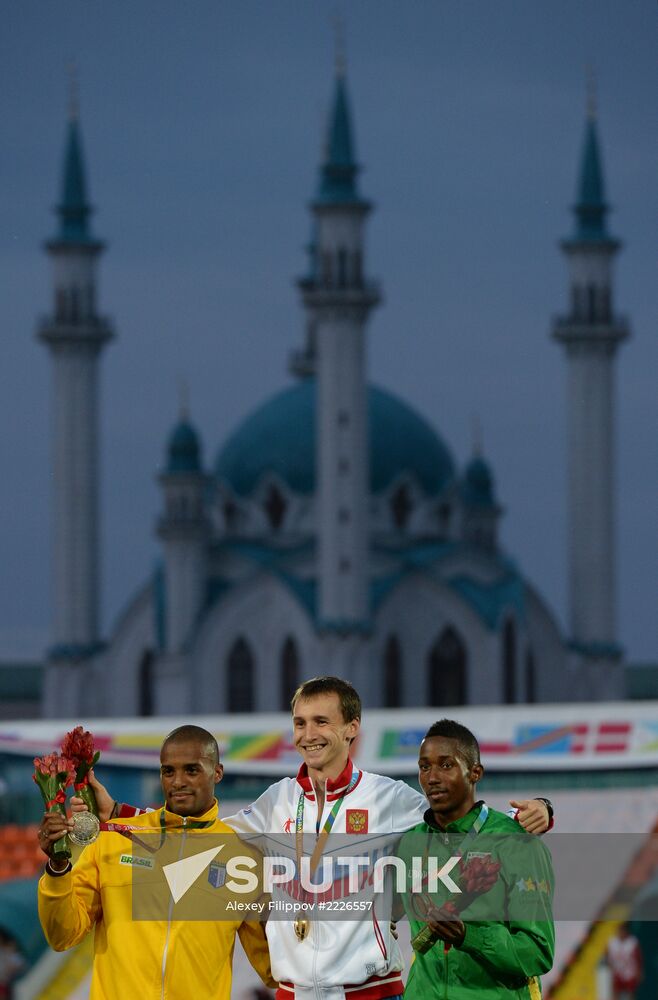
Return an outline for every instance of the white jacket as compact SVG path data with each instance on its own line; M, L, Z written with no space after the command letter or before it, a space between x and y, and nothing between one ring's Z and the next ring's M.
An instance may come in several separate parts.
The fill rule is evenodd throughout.
M380 920L370 911L348 919L324 919L313 914L308 935L302 942L297 939L293 920L270 917L266 927L274 979L281 983L276 1000L377 1000L403 993L400 972L403 966L400 950L390 931L390 918L380 912ZM332 830L339 843L349 843L350 834L358 834L356 854L391 853L400 834L420 821L427 807L425 798L403 782L379 775L357 771L358 780L345 796ZM304 816L305 853L309 852L307 836L322 828L335 802L349 786L353 773L353 764L349 760L347 767L335 781L328 781L324 809L318 825L317 802L305 764L295 778L286 778L274 784L249 807L224 820L240 835L256 841L265 854L280 854L295 858L295 824L300 794L304 793ZM274 899L292 899L296 885L288 884ZM334 899L341 895L344 880L341 876L327 896Z

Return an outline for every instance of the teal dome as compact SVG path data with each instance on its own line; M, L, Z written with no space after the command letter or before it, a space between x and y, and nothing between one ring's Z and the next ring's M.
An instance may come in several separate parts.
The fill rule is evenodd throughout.
M315 487L315 379L308 379L282 391L267 401L250 415L229 438L219 453L215 467L217 477L227 482L235 492L243 496L250 495L264 474L276 474L294 493L311 494ZM428 423L404 402L389 392L370 385L368 389L371 493L381 493L401 474L406 472L414 476L428 495L437 495L454 477L454 462L448 449Z
M470 462L466 468L463 482L462 495L464 500L469 506L480 507L488 507L495 506L494 480L491 470L487 462L479 456L475 456Z
M167 456L166 469L167 473L198 473L201 469L201 452L199 436L194 428L190 423L183 419L176 426L170 435L167 447Z

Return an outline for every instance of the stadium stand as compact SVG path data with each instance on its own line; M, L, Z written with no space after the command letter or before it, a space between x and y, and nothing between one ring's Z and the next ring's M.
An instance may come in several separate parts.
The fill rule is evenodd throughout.
M33 824L22 826L15 824L8 824L0 828L0 882L11 879L30 879L39 874L44 864L44 857L38 845L36 836L37 826Z

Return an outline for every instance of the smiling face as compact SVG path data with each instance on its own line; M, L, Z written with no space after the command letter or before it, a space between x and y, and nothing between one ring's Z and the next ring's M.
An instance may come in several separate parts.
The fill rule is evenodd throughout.
M295 703L293 715L293 731L294 743L308 767L310 776L325 779L338 777L347 764L351 742L359 731L360 723L358 719L345 723L338 694L332 692L306 698L298 698Z
M465 815L474 806L476 782L482 777L483 769L480 764L469 765L458 740L437 736L425 738L421 744L419 758L419 782L435 817L442 826Z
M198 816L207 811L213 803L215 786L223 777L223 766L219 763L215 764L208 752L208 747L197 741L171 741L164 744L161 751L161 782L167 810L181 816Z

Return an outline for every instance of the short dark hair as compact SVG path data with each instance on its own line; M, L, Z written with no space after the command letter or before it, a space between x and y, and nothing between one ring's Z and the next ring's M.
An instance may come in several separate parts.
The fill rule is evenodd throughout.
M165 738L162 745L162 750L168 743L198 742L204 750L206 755L211 759L213 764L219 764L219 748L215 737L208 731L196 725L188 724L176 728L169 733Z
M480 748L477 739L469 729L454 720L443 719L432 724L423 738L442 737L457 741L469 767L480 764Z
M334 693L338 696L342 715L345 723L361 719L362 710L361 701L358 693L351 683L340 678L332 676L323 676L310 679L299 686L291 699L291 709L293 713L297 702L301 699L307 699L321 695Z

